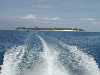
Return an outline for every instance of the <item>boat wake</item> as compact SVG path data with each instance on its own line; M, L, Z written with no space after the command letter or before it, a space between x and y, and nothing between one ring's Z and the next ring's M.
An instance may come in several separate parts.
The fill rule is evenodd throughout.
M90 54L84 52L76 46L72 46L62 42L62 41L51 41L55 39L45 39L42 37L37 35L33 38L29 38L29 40L24 45L12 47L11 49L8 49L4 56L4 60L2 68L1 75L100 75L100 71L96 62L93 57L89 55ZM39 39L38 40L36 39L35 38L35 37Z

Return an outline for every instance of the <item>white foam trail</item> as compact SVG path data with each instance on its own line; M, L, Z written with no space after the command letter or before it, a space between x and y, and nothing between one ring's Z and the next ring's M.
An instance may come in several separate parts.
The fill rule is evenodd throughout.
M68 45L64 43L57 41L59 42L54 43L55 42L54 40L53 44L52 46L52 41L50 42L45 41L42 37L38 36L43 46L43 52L39 55L41 60L36 60L41 62L38 62L40 63L35 62L34 58L37 54L38 52L36 47L35 49L36 53L34 56L33 52L34 53L32 49L31 47L30 49L30 44L32 47L32 43L29 42L29 44L24 45L16 47L10 48L12 49L7 50L6 54L5 52L4 60L2 68L2 74L0 75L100 75L100 71L96 62L93 57L79 49L75 46ZM21 65L21 63L23 64L22 67L25 68L24 72L23 70L22 72L18 66L20 62ZM25 55L25 60L23 60L23 56ZM64 57L64 58L59 60L60 57ZM24 65L22 61L26 62L25 63ZM55 48L55 44L56 46L58 48ZM30 64L32 61L32 65ZM33 62L34 60L35 64ZM26 68L29 67L31 68ZM26 56L25 54L26 52Z
M93 57L88 54L83 52L83 51L79 49L75 46L71 46L63 43L61 42L60 41L60 45L64 46L62 47L65 48L68 54L68 57L67 58L69 62L68 64L69 64L73 67L70 69L77 70L80 70L76 72L77 73L75 74L75 72L71 71L73 72L73 75L79 75L81 74L82 75L100 75L100 70L96 62ZM79 73L78 74L79 71L81 72Z
M19 71L18 67L18 63L20 63L23 55L24 55L25 47L23 46L17 46L19 47L14 47L11 49L7 50L7 51L4 57L4 60L2 68L1 75L17 75Z
M46 69L44 73L44 74L41 75L70 75L67 69L67 72L64 67L63 68L63 64L62 66L61 64L57 62L57 54L59 53L55 52L57 51L50 47L51 48L49 48L46 42L42 37L38 36L40 39L43 45L44 54L43 52L42 56L44 60L45 66L48 66L44 69Z

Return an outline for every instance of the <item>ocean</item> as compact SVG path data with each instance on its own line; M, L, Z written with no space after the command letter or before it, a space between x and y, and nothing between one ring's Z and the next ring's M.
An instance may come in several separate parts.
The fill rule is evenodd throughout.
M30 32L11 30L0 30L0 63L2 66L1 74L0 75L100 75L100 32L63 32L45 31L46 32L40 31L36 31L32 32L31 30Z

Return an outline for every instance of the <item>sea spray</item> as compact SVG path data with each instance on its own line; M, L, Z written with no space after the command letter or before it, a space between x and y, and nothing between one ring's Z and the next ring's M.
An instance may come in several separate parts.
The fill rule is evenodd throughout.
M76 46L69 45L65 43L61 42L63 41L58 41L54 39L48 39L47 37L43 38L42 36L37 36L31 35L31 38L28 39L24 45L16 46L15 46L8 50L7 51L4 56L4 60L2 68L2 72L1 75L100 75L100 71L96 62L93 57L89 55L90 54L84 52ZM41 42L40 44L38 43ZM37 40L38 38L38 42Z
M26 73L30 72L33 68L34 66L35 68L35 66L39 61L39 54L41 51L41 46L37 38L38 37L36 37L33 35L32 35L28 37L27 40L26 39L24 45L14 46L6 50L4 57L4 61L3 64L2 69L1 73L2 71L1 75L30 75Z
M64 43L60 41L59 43L65 51L63 52L65 53L61 53L63 54L59 57L63 56L64 60L65 61L62 61L64 65L68 65L70 69L71 70L72 70L73 75L100 75L100 70L95 60L92 56L87 53L83 52L82 49L81 49L76 46L72 46Z
M17 75L19 71L18 66L18 65L21 61L24 54L25 48L24 46L20 46L16 47L16 46L12 48L7 50L6 54L5 52L4 60L2 68L1 75Z
M67 71L69 70L65 70L64 66L57 62L57 58L59 53L55 50L54 49L53 47L48 47L48 45L44 39L42 37L38 36L40 39L43 45L43 49L44 53L42 54L42 58L43 57L46 68L45 72L43 72L45 73L41 75L69 75L71 74Z

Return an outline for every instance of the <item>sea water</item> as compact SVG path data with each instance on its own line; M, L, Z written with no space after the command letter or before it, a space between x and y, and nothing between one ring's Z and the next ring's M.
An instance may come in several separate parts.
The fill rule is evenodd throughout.
M1 62L2 66L1 75L100 75L100 71L99 67L100 61L99 55L100 51L99 52L100 46L100 33L86 32L30 32L12 31L0 31L0 46Z

